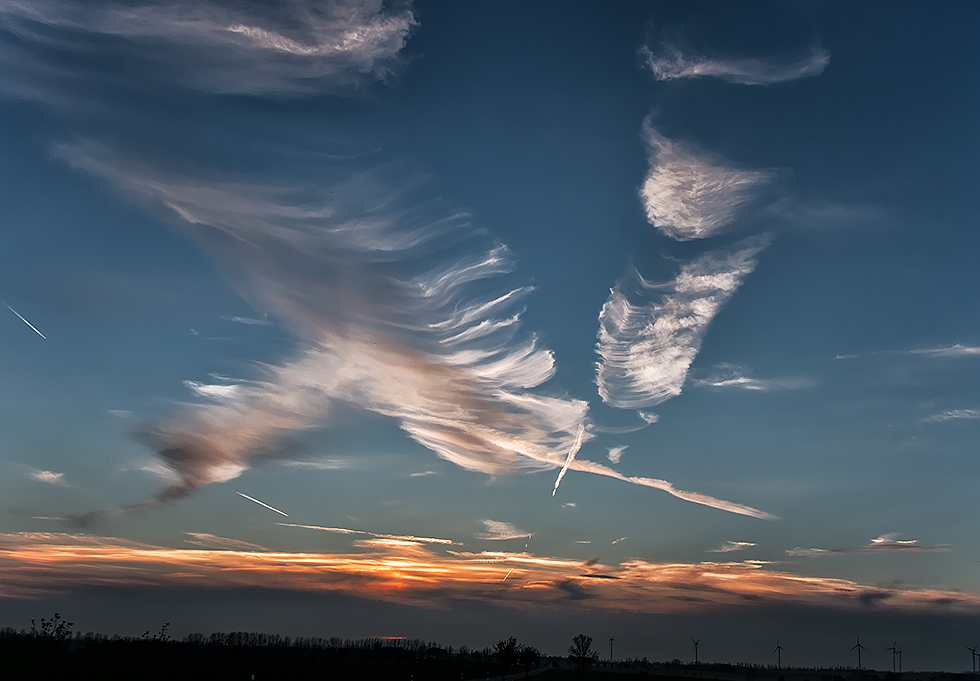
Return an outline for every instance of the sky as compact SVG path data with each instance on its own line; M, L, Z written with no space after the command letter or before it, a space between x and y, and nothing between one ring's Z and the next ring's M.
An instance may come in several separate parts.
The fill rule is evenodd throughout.
M847 665L856 635L868 646L863 664L888 670L893 640L905 645L905 669L967 670L980 628L976 442L980 433L980 288L975 207L980 8L964 2L937 10L923 3L469 2L97 2L0 0L0 626L19 627L59 609L81 629L134 635L168 621L174 634L240 629L310 636L405 636L479 648L511 635L560 655L576 633L616 638L616 657L691 658L690 638L701 638L701 660L771 663L777 636L787 665Z

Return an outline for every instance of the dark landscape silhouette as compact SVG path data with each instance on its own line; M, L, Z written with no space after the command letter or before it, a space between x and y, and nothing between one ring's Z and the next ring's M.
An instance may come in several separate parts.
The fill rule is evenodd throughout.
M615 679L627 675L658 678L663 681L689 681L696 679L723 681L959 681L977 679L977 672L883 672L860 668L832 667L782 667L781 661L774 665L711 663L673 659L667 662L643 659L602 660L593 647L593 638L584 634L574 636L564 656L547 655L512 636L478 650L401 637L356 639L297 637L251 632L192 633L178 640L169 634L169 623L164 623L154 632L147 630L139 637L72 632L74 624L57 613L51 618L32 619L30 629L0 628L0 679L76 679L89 680L140 679L276 680L295 679L384 679L412 681L488 680L515 681L522 678L553 679Z

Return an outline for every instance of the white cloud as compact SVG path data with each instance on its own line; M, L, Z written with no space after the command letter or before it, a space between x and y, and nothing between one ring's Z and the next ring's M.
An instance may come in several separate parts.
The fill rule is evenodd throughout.
M710 57L696 53L685 53L672 44L664 43L655 52L645 45L639 49L645 63L657 80L664 81L686 78L714 77L732 83L750 85L767 85L820 75L829 64L830 54L818 46L812 46L808 55L798 59L768 59L725 57Z
M736 541L723 541L718 548L709 550L706 552L721 553L725 553L739 551L748 548L754 547L758 544L752 542Z
M345 458L326 458L309 461L298 461L294 460L280 462L283 467L316 470L348 470L354 467L354 463L351 459Z
M184 380L184 385L198 396L220 401L223 400L233 399L240 393L241 387L237 385L206 384L188 380Z
M959 420L969 420L980 419L980 409L957 409L953 410L947 410L930 416L923 420L927 423L942 423Z
M682 266L680 274L672 281L662 284L647 282L633 267L612 291L600 314L599 342L596 349L601 358L597 365L597 385L603 401L615 407L635 409L650 407L680 394L690 366L700 349L701 343L710 323L756 265L756 257L768 244L766 237L741 241L732 251L720 250L710 252Z
M31 479L48 484L65 487L71 487L65 479L64 473L58 473L46 470L30 469L29 470L28 474Z
M609 448L607 459L614 464L618 464L622 457L623 452L629 447L627 446L620 446L616 447Z
M717 389L736 389L763 392L790 390L812 387L815 383L812 379L801 377L794 377L763 379L747 376L742 368L729 364L721 364L716 367L715 373L708 378L695 380L693 385Z
M708 238L723 233L774 177L774 172L766 170L745 170L732 167L725 161L712 159L706 152L668 139L657 131L649 118L643 124L642 135L648 149L649 171L640 191L648 222L665 235L680 241Z
M512 524L483 518L482 522L486 531L475 535L479 539L497 541L516 539L526 539L533 535L531 533L521 530Z
M562 504L563 507L574 508L577 506L577 502L566 502Z
M53 100L58 98L55 85L71 87L80 96L86 87L106 87L106 77L84 65L91 61L72 57L99 53L126 63L152 83L173 83L209 92L291 96L352 90L366 81L385 79L398 64L398 56L416 23L411 9L385 10L382 0L341 0L324 4L305 0L287 0L272 7L261 4L233 4L202 0L189 4L172 1L144 4L66 0L0 1L0 51L7 65L6 87L25 97ZM38 81L47 81L47 92Z
M410 473L408 477L412 478L433 476L434 475L438 475L437 471L428 470L426 471Z
M625 537L622 537L612 541L611 544L617 544L622 542L628 539L628 537L623 536Z

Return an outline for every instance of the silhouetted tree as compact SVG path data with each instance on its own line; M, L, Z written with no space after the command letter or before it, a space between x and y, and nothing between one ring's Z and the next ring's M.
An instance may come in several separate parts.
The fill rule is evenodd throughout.
M505 677L508 671L518 659L519 646L516 637L510 637L506 640L501 640L494 644L493 649L493 656L497 659L501 666L501 677Z
M582 634L574 636L572 644L568 650L570 659L580 671L587 672L591 667L599 658L598 653L592 651L591 646L593 641L592 637Z
M530 668L540 664L542 657L540 651L535 647L527 645L521 645L518 651L518 659L520 664L524 667L525 673L527 679Z

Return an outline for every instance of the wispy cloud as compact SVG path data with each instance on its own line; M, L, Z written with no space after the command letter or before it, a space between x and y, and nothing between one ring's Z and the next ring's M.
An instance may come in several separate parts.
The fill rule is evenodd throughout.
M980 356L980 347L957 344L951 346L945 347L909 350L906 354L950 358L959 358Z
M225 316L221 319L232 322L247 325L264 325L268 324L267 320L259 318L236 316Z
M468 601L480 601L534 611L553 606L567 613L569 592L576 592L582 607L611 612L629 611L651 613L704 612L744 605L746 599L765 598L770 605L787 605L852 612L872 607L888 612L934 612L976 615L980 610L980 597L954 590L879 588L847 580L809 576L779 571L757 562L657 563L633 559L614 565L518 552L490 551L483 552L431 551L412 543L371 541L358 553L307 553L241 550L177 549L106 537L44 533L0 534L0 578L7 596L28 597L68 591L90 585L136 588L165 584L170 588L200 589L269 588L305 593L341 592L347 595L431 608Z
M628 539L629 538L624 536L612 541L611 544L617 544L622 542Z
M433 476L434 475L438 475L437 471L428 470L426 471L409 473L408 477L412 478Z
M57 486L66 487L70 487L70 485L65 479L65 473L58 473L46 470L41 470L30 468L28 470L28 476L32 479L36 481Z
M752 542L736 541L725 541L720 544L718 548L709 550L706 552L717 553L726 553L738 551L753 547L754 547L758 544Z
M764 392L803 389L815 385L815 380L804 377L793 377L762 379L748 376L742 368L729 364L720 364L715 367L715 372L707 378L696 380L692 383L697 386L718 389L734 389Z
M673 44L663 42L655 51L645 44L640 49L640 54L656 79L662 81L689 78L714 77L732 83L750 85L770 85L820 75L830 62L830 53L818 46L812 46L806 56L799 58L772 58L768 59L729 57L711 57L694 52L685 53Z
M185 539L186 543L211 549L215 549L239 551L266 551L267 549L258 545L238 540L221 537L207 533L184 532L192 539Z
M649 171L640 191L648 222L665 235L680 241L708 238L724 232L743 210L775 176L770 170L745 170L732 167L728 162L713 158L705 151L668 139L652 126L651 118L646 118L642 130L642 136L647 146L649 159Z
M948 552L952 550L947 546L927 546L922 544L917 540L899 540L900 533L887 533L871 540L869 544L861 547L837 549L805 548L798 547L786 551L787 555L795 557L814 557L819 556L864 553L896 553L919 552Z
M521 530L512 524L504 522L487 519L483 519L482 522L486 531L475 535L478 539L496 541L515 539L525 539L533 535L531 533Z
M927 423L942 423L961 420L971 420L980 419L980 409L956 409L952 410L946 410L926 417L923 421Z
M603 401L615 407L636 409L653 406L680 394L691 364L699 351L703 337L710 323L756 265L756 258L769 242L767 238L752 238L738 243L733 250L712 251L682 266L680 274L672 281L662 284L647 282L633 266L612 291L600 314L599 342L596 349L601 358L597 365L597 385Z
M381 0L350 0L325 4L301 0L286 0L267 11L260 5L218 3L205 0L191 4L168 2L135 5L121 2L88 3L75 0L35 0L31 2L7 1L0 3L0 50L7 66L4 86L27 98L57 99L56 87L81 95L86 87L118 85L86 66L91 61L76 57L99 51L129 65L154 83L171 83L208 92L292 96L328 92L348 92L367 81L386 78L398 65L398 56L416 23L411 9L384 10Z
M354 467L354 461L348 458L325 458L309 461L290 460L279 462L283 467L316 470L347 470Z
M619 463L622 457L623 453L629 446L619 446L610 448L608 452L607 457L611 463L615 464Z

